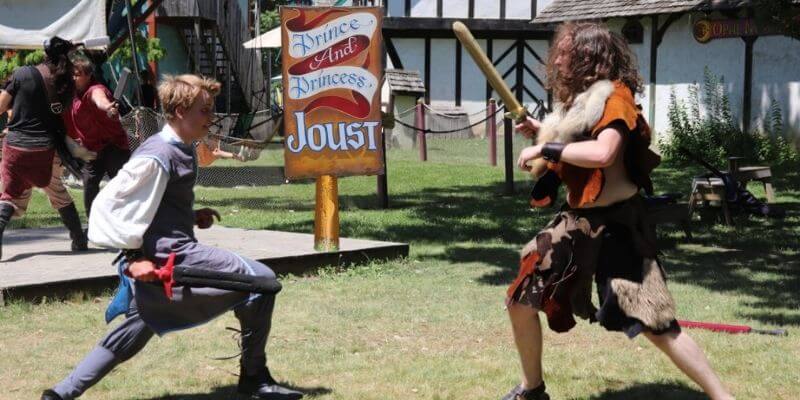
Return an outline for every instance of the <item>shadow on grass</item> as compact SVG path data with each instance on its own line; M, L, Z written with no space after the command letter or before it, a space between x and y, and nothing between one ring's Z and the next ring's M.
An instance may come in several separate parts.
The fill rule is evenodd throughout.
M734 228L695 223L693 227L694 239L691 244L697 247L670 250L664 258L668 276L674 281L703 287L719 292L727 292L755 298L744 303L749 306L738 313L743 317L774 325L800 325L800 314L784 312L780 309L793 310L800 309L800 298L796 295L800 289L800 224L800 206L796 203L780 204L788 212L785 220L778 220L738 216Z
M380 211L375 194L340 195L341 210L357 217L350 223L342 223L340 233L342 237L356 237L444 247L442 252L436 251L420 255L420 261L437 260L458 264L481 263L497 268L477 280L486 285L506 285L515 277L518 266L517 250L535 234L552 216L556 209L530 210L526 201L530 182L515 181L516 193L512 196L501 196L504 186L502 180L484 184L428 187L418 191L390 194L390 209L385 213L364 214L357 211ZM800 314L791 310L800 309L800 275L800 203L793 201L781 205L788 213L784 220L765 219L741 215L735 217L736 226L731 228L702 221L690 224L695 239L687 243L677 227L668 225L659 227L661 244L666 253L663 258L670 280L748 298L739 315L764 323L780 325L800 325ZM676 192L688 196L692 176L702 173L702 168L663 168L656 171L654 177L657 193ZM278 216L268 221L262 228L298 232L313 232L313 213L308 213L299 218L285 220ZM285 198L265 197L253 204L254 208L277 211L285 207L297 210L313 210L313 199L295 201ZM794 196L791 188L800 187L800 173L787 171L775 173L775 183L779 195ZM209 206L224 206L237 203L236 197L210 201Z
M629 387L621 389L611 389L597 395L589 397L590 400L639 400L643 399L654 400L673 400L677 399L686 400L694 400L707 399L708 397L703 393L678 382L671 382L669 383L636 383Z
M212 199L198 198L198 202L201 202L205 206L213 208L219 208L230 207L242 210L252 210L256 211L273 210L313 211L315 208L314 199L312 198L307 201L296 201L287 199L283 197L270 196L266 194L258 197L235 197L231 196L220 199Z
M217 387L210 393L177 394L150 398L145 400L225 400L246 399L250 397L238 394L236 385L229 385L227 386ZM308 388L299 386L295 386L281 383L286 387L303 392L305 394L303 399L311 399L332 393L331 388L321 387L312 387Z
M199 169L197 181L197 186L228 188L239 186L261 186L280 185L285 183L284 168L277 166L250 166L218 167L206 167Z
M77 256L96 253L112 253L112 250L91 248L83 251L59 250L50 250L25 253L19 253L7 259L3 259L2 262L13 262L23 260L31 257L44 255L47 256ZM67 246L69 246L69 242L67 242Z

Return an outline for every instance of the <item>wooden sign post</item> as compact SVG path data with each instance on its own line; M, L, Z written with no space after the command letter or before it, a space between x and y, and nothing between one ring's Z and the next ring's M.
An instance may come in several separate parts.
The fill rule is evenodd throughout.
M320 251L335 251L339 249L339 220L338 197L338 186L337 177L330 175L322 175L317 178L316 186L315 227L315 250Z
M337 177L359 175L380 175L385 169L380 109L380 88L383 73L381 33L382 9L377 7L282 7L280 12L282 28L282 61L285 108L285 174L287 179L316 178L315 249L322 251L336 251L339 246L338 192Z

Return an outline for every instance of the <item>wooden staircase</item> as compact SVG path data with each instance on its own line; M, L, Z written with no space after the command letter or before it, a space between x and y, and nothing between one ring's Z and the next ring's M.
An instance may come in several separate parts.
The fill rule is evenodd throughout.
M203 26L199 30L192 26L183 26L180 30L187 52L193 72L218 80L223 85L220 93L216 98L215 105L217 113L224 113L229 111L233 113L241 113L250 111L251 106L245 99L249 97L244 91L238 80L233 77L228 78L228 69L231 64L222 45L216 36L216 29L212 26ZM197 36L198 30L201 38L198 43ZM230 97L230 110L227 104ZM236 74L231 70L232 75ZM230 84L230 90L227 89Z
M267 107L259 101L267 84L260 62L255 55L254 50L243 48L242 43L252 38L246 19L237 1L213 0L164 0L157 10L158 20L165 21L178 28L184 43L189 61L190 71L213 77L222 83L222 90L216 101L216 112L247 113Z

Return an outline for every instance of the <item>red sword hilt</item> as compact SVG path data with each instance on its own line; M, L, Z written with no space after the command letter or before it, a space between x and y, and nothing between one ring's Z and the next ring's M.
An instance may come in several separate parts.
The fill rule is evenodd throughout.
M173 252L171 252L168 257L167 261L164 266L160 268L155 270L155 274L158 279L162 282L164 289L165 295L171 300L173 296L173 292L172 289L175 284L173 276L174 268L174 262L176 254ZM124 272L125 275L132 278L132 276L127 268L126 268Z
M171 300L173 296L173 291L172 289L175 283L173 276L174 264L176 253L171 252L168 257L167 262L160 268L155 271L155 273L158 278L162 283L164 288L165 295Z

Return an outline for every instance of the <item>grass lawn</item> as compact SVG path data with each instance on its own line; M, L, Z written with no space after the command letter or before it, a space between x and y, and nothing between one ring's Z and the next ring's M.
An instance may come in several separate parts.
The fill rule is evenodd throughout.
M503 166L488 167L485 141L429 140L429 163L419 163L415 151L391 150L387 156L391 210L378 210L374 176L339 179L341 236L410 242L409 259L357 266L341 271L327 270L316 276L283 278L284 288L278 299L268 352L274 376L309 392L312 399L497 399L517 383L519 367L503 305L504 290L516 274L518 249L548 220L553 210L528 210L526 194L529 183L524 174L516 174L517 195L503 198ZM800 176L796 168L774 172L779 203L789 211L786 219L777 221L738 216L735 229L706 221L693 223L694 240L687 243L677 227L665 226L659 231L670 287L677 302L679 318L685 319L789 328L790 336L731 335L691 330L717 370L739 399L800 399L800 256ZM701 399L705 396L644 338L631 340L582 321L568 334L545 333L545 379L553 399ZM107 330L102 314L110 295L93 298L76 294L69 302L15 303L0 309L0 399L31 399L66 375ZM238 361L212 359L237 353L236 344L224 327L238 325L230 314L201 327L155 339L135 358L119 367L83 397L87 399L233 399ZM243 188L232 178L225 184L197 189L197 205L218 208L226 226L313 232L314 182ZM658 192L688 191L691 179L700 169L660 167L655 176ZM10 227L58 225L58 218L40 194L35 196L27 217ZM280 150L267 150L261 160L248 164L250 173L267 173L282 160ZM221 171L229 164L219 163L214 171ZM759 196L764 193L754 185L750 188Z

